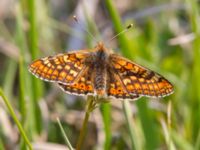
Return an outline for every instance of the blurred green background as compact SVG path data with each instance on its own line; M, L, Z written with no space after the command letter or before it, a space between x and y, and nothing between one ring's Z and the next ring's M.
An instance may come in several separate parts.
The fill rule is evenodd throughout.
M173 150L200 150L200 31L199 0L154 0L150 1L146 0L73 0L23 0L19 1L15 0L0 0L0 85L1 89L0 104L0 149L27 149L28 145L23 135L18 129L13 117L16 115L34 149L66 149L67 145L57 122L55 118L59 117L62 125L73 147L75 147L80 130L84 117L86 98L75 96L71 96L62 92L55 84L47 83L36 78L28 72L28 64L32 61L42 57L77 49L93 48L97 42L82 30L86 28L94 35L97 40L104 41L108 47L139 64L151 69L161 74L174 84L175 90L172 95L160 99L142 98L134 102L112 100L110 103L102 104L92 112L89 120L87 134L84 140L84 145L81 149L98 149L113 150L118 149L153 150L157 149L162 150L168 149ZM121 31L130 23L134 23L134 27L111 42L106 43L112 36ZM6 99L9 101L15 113L11 113L9 107L2 101ZM79 20L78 24L72 19L75 14Z

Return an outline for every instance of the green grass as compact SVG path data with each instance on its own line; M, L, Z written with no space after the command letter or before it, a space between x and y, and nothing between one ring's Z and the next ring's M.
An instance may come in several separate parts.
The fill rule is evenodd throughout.
M111 108L109 104L105 103L106 104L102 104L100 108L101 108L102 118L103 116L104 127L105 137L104 146L104 150L109 150L111 147L112 134L111 131Z
M32 150L32 146L23 128L19 120L18 120L16 115L9 101L5 96L2 89L0 87L0 95L4 101L4 104L5 102L7 109L8 107L9 112L11 115L21 134L23 138L24 139L26 144L30 150Z
M64 129L63 128L59 119L58 117L57 120L57 121L60 128L63 136L69 149L69 150L73 150L73 147L72 147L70 142L66 134L65 133Z
M40 53L39 49L38 48L39 44L38 43L38 33L40 32L37 32L39 29L37 16L36 9L37 2L35 0L31 0L27 2L28 16L30 24L30 29L28 33L29 40L28 38L29 48L31 56L31 60L37 59ZM39 99L41 98L43 89L42 82L36 79L35 77L31 76L31 84L32 88L31 92L31 101L32 119L31 117L33 128L34 126L33 134L37 134L41 132L42 129L41 118L40 110L38 104Z
M117 46L114 50L115 52L119 51L123 56L132 60L163 75L173 83L175 88L174 94L159 100L147 98L140 98L140 100L131 102L127 101L119 102L114 100L109 103L101 104L97 109L101 109L90 113L90 117L86 132L83 149L134 149L139 150L146 149L151 150L164 148L172 150L181 149L185 150L200 149L200 78L200 44L199 7L198 2L194 0L179 1L181 5L184 3L187 7L181 10L177 8L172 10L166 9L159 12L153 15L148 14L144 17L134 20L133 16L140 11L143 12L153 5L155 10L162 3L158 1L154 1L150 4L147 0L136 3L131 2L129 7L121 12L117 9L115 1L111 0L106 0L97 5L104 9L98 9L95 18L91 18L90 14L87 13L87 9L83 6L84 13L88 28L99 40L102 34L109 35L109 30L113 30L115 34L121 32L128 24L133 23L134 27L127 32L121 35L115 39ZM63 5L63 9L59 9L51 5L49 1L39 1L31 0L27 1L18 1L13 9L16 15L0 20L0 66L2 70L0 76L1 89L0 109L4 111L12 127L17 126L19 130L11 130L18 132L19 138L11 145L20 149L32 148L32 143L37 142L39 138L46 142L57 143L70 146L75 148L80 131L80 127L83 119L81 114L85 112L85 108L86 102L81 98L74 98L72 103L68 103L72 98L67 95L61 96L62 92L58 93L52 84L47 84L31 75L28 71L28 66L31 61L49 54L52 55L65 50L68 44L68 40L73 33L75 37L82 38L88 45L79 48L85 49L92 46L92 39L88 38L88 35L82 35L69 26L73 21L70 17L74 15L72 8L78 6L76 2L66 2L67 4ZM168 44L169 39L185 34L193 32L195 39L186 43L173 46ZM6 149L4 146L8 145L9 137L0 119L0 136L0 149ZM13 45L18 51L19 57L13 57L12 50L7 43ZM55 118L60 118L63 126L58 126ZM5 55L7 48L11 50L10 55ZM66 136L64 132L66 128L71 134ZM132 17L123 18L129 12ZM57 127L51 128L56 123ZM44 103L48 110L44 109ZM97 117L93 115L98 113ZM93 141L92 145L89 141ZM168 109L170 104L171 109Z
M192 80L188 82L192 82L191 88L189 92L190 92L189 94L192 101L191 105L192 109L190 116L191 118L191 123L192 121L191 127L194 129L192 133L191 131L192 141L193 139L195 146L196 144L195 148L199 147L199 140L196 141L195 139L199 139L197 138L200 134L200 123L198 120L199 117L200 119L200 95L199 90L200 92L200 85L199 87L200 81L199 77L200 75L200 68L199 70L200 63L200 59L199 61L200 55L200 29L198 19L200 15L199 16L199 11L198 4L196 1L192 0L190 1L186 1L188 5L189 9L189 15L191 22L191 28L194 34L195 38L195 39L192 44L192 46L194 54L194 61L192 67L191 74Z

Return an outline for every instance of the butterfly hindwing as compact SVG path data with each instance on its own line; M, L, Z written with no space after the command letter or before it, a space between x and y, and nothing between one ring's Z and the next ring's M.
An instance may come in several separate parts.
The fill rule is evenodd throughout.
M115 54L111 54L110 56L111 66L117 75L118 75L125 87L128 92L133 94L140 95L156 97L160 97L171 94L173 91L173 87L171 83L163 77L160 75L150 70L136 64L120 56Z
M106 84L107 90L107 94L109 97L113 97L119 99L131 99L133 100L139 97L139 95L135 94L129 94L127 90L126 90L124 86L123 88L123 84L115 73L110 69L107 72L107 86Z
M79 78L75 83L66 85L61 83L59 83L59 87L65 91L67 93L77 95L92 95L94 94L94 90L92 81L91 68L88 67L84 69L83 72Z

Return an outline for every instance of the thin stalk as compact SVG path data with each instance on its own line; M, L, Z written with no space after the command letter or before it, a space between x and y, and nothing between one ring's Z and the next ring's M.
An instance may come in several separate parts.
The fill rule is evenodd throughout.
M104 150L108 150L111 149L111 142L112 138L111 129L111 108L110 104L106 103L105 103L101 105L101 111L103 119L104 125L105 138L104 141L105 141L104 144Z
M125 117L129 131L130 136L131 140L132 148L135 148L137 150L142 150L142 148L141 139L138 138L136 133L136 131L137 133L136 128L132 127L133 126L132 115L131 111L130 104L128 101L124 101L123 105L123 109L124 111Z
M87 126L90 114L90 112L94 109L96 104L94 100L94 97L92 96L88 96L86 107L86 110L84 119L82 127L80 133L76 147L76 150L80 150L82 146L85 135L87 130Z
M193 145L190 143L189 142L187 139L183 138L183 136L178 133L176 132L178 131L172 130L171 129L171 133L170 133L175 145L176 145L177 149L186 150L195 150Z
M18 128L21 134L24 139L25 143L26 143L30 150L32 150L32 146L27 136L26 135L26 134L21 124L20 123L20 122L17 118L13 109L9 101L5 96L3 93L2 89L0 87L0 95L4 101L10 113Z
M25 99L26 95L25 92L26 88L25 83L27 81L25 77L25 63L24 59L26 54L26 44L25 46L26 41L24 35L24 33L22 27L23 18L22 9L20 5L19 4L16 10L17 14L16 17L17 21L16 32L15 40L16 38L16 43L18 46L20 50L19 63L19 96L20 111L22 116L22 124L24 124L26 118L26 114L27 114L25 105L26 103Z
M30 34L29 32L30 38L30 48L32 59L36 59L38 55L39 51L37 50L38 46L38 38L37 29L36 14L35 9L36 11L36 2L33 0L29 0L28 3L28 7L30 11L29 12L30 29Z
M187 4L189 9L188 10L192 32L194 33L195 38L192 44L193 56L193 64L191 74L191 76L188 81L190 85L191 83L191 87L189 91L191 102L191 122L190 120L192 126L188 131L190 135L192 132L192 139L195 143L196 138L198 137L198 133L200 129L200 124L199 120L200 116L200 104L199 106L200 100L200 77L199 79L200 73L199 67L200 65L200 32L199 19L200 15L199 10L200 10L198 6L198 1L194 0L186 0L186 4ZM191 128L194 130L190 131Z
M169 150L176 150L176 147L175 147L173 142L171 138L170 128L168 127L167 126L167 125L164 119L162 117L160 120L161 125L163 129L165 141L166 141L167 147Z
M195 143L195 147L194 148L195 150L199 150L200 148L200 130L199 130L196 142Z
M69 150L74 150L66 134L65 133L64 129L63 128L59 119L58 117L57 120L57 121L62 133L62 135L63 135L67 145L68 145Z
M27 4L28 4L29 13L28 15L30 24L30 28L28 36L29 36L29 48L31 53L31 57L33 61L35 59L39 56L38 43L38 31L36 11L37 10L36 5L37 7L37 1L33 0L29 0ZM31 80L32 88L31 107L32 114L33 116L32 123L34 130L33 134L34 133L40 133L42 129L41 117L40 110L38 105L38 101L41 97L43 90L42 82L38 80L34 77L32 76Z
M88 112L86 111L83 124L81 130L78 140L76 148L78 150L82 149L81 148L83 143L83 139L84 139L87 128L87 126L89 118L90 112Z
M26 131L28 131L30 126L28 124L27 126L28 119L32 120L32 117L28 115L28 111L26 103L30 94L28 93L31 93L27 91L27 85L26 83L30 82L27 77L26 73L27 67L26 61L27 51L27 42L25 37L25 33L23 29L23 9L21 5L19 3L16 7L16 23L15 42L16 44L19 48L19 54L20 54L18 59L19 65L19 101L18 99L20 113L21 115L21 123ZM25 141L24 141L23 137L20 137L20 144L19 148L22 149L26 149ZM32 136L31 132L28 132L28 136L32 138ZM29 116L28 118L26 117Z
M168 102L167 113L167 120L166 131L168 132L168 136L164 137L167 138L168 143L167 143L170 150L176 150L176 148L172 139L171 129L172 131L171 124L172 121L171 120L172 109L172 105L171 101Z

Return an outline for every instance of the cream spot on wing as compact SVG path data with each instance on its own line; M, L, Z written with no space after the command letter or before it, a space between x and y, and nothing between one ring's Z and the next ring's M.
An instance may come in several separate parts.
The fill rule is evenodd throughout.
M57 69L61 70L63 68L60 64L59 66L58 64Z
M70 74L73 74L71 75L76 76L78 73L76 71L72 70L70 70Z
M85 78L83 77L81 77L81 81L84 82L85 82Z
M124 79L123 81L126 86L128 83L131 83L131 80L129 79Z
M49 67L50 69L51 65L50 63L49 63L47 63L47 67Z
M65 65L65 69L68 70L70 69L70 66L69 65Z
M144 82L145 81L144 78L139 78L139 79L140 82Z
M49 63L49 60L48 59L43 62L45 65Z
M68 60L68 55L64 55L63 58L66 63Z

